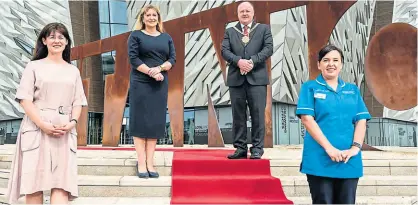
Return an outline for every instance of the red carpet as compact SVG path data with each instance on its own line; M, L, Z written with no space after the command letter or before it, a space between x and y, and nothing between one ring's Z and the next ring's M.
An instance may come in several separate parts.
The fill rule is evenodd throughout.
M180 150L174 152L172 167L172 191L171 204L292 204L294 203L286 198L279 179L271 176L269 160L252 160L248 159L236 160L230 160L225 157L234 151L222 150Z

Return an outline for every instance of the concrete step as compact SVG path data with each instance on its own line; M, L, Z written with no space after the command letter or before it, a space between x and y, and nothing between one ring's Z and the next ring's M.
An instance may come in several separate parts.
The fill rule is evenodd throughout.
M131 156L133 153L127 154L117 152L125 152L123 151L114 151L112 158L107 158L106 156L100 156L96 152L88 158L79 153L77 164L78 162L78 173L81 175L91 175L114 176L122 175L123 176L135 176L135 167L137 159ZM363 162L365 175L377 175L386 176L390 175L395 176L417 176L417 160L408 158L400 158L398 159L364 159ZM287 176L300 176L304 175L299 172L299 168L301 161L300 159L276 159L274 158L270 160L271 171L272 175ZM155 161L155 169L163 176L170 176L173 156L172 152L156 152ZM0 155L0 169L10 169L12 159L12 155ZM107 154L109 153L102 152L102 154Z
M71 204L169 204L169 198L171 194L171 171L173 152L169 151L156 151L155 156L156 168L162 176L158 179L140 179L135 176L136 155L134 151L119 151L109 150L103 151L77 150L79 175L78 180L80 197ZM363 158L365 177L360 179L357 193L358 197L357 204L416 204L417 186L417 148L383 148L384 152L363 152ZM300 146L278 146L271 149L266 149L263 157L270 160L272 175L281 179L283 188L287 196L297 204L306 204L311 202L306 176L299 172L302 151ZM7 185L11 163L15 149L14 145L1 145L0 150L0 202L5 201L1 193L5 193Z
M82 197L167 197L171 196L171 176L162 176L157 179L141 179L135 176L102 176L78 175L79 195ZM417 183L416 176L365 176L359 180L357 195L360 196L416 196L417 192ZM273 176L280 179L284 190L287 196L291 197L304 196L308 196L310 195L306 176ZM0 175L0 184L2 188L7 188L8 176L4 175Z
M99 205L104 204L104 205L111 204L126 204L149 205L151 204L156 205L170 205L170 197L80 197L70 202L70 204L95 204ZM410 196L358 196L356 199L356 204L398 204L409 205L416 204L418 198ZM304 197L287 197L291 200L296 204L311 204L311 199L309 195ZM45 195L44 200L44 204L50 204L50 197ZM0 195L0 203L7 203L7 202L4 196ZM19 201L19 203L24 204L24 196Z
M84 175L121 176L135 176L135 166L137 159L135 151L111 150L81 150L80 148L77 152L78 160L78 174ZM386 151L377 152L375 151L363 151L364 175L399 176L417 176L417 149L405 147L378 147ZM302 149L302 145L292 145L286 146L280 145L273 148L266 148L263 158L271 160L270 161L272 175L287 176L304 176L299 171L299 166L301 162ZM171 146L158 145L155 154L155 165L158 172L163 176L170 176L173 156L173 152L166 149L175 149ZM15 145L0 145L0 169L10 169L11 163L15 149ZM184 149L194 148L205 149L208 146L198 145L185 145ZM227 145L227 149L233 148ZM99 146L88 146L94 148Z

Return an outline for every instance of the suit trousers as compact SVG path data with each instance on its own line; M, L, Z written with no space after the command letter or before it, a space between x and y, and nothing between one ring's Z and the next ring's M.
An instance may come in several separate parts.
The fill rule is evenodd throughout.
M355 204L356 196L356 191L359 178L333 178L323 177L311 175L307 175L307 180L309 184L310 191L313 204Z
M264 141L265 129L265 113L267 90L267 85L251 85L245 80L241 86L230 86L229 88L231 100L233 120L233 125L234 147L243 151L248 151L247 142L247 104L250 112L251 120L251 135L252 145L251 152L257 152L263 154Z

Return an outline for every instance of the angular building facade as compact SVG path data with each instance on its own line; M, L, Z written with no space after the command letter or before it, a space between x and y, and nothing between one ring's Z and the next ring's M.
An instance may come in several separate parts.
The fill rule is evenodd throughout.
M164 21L182 17L235 2L230 0L218 1L128 1L114 0L93 2L73 1L13 1L9 0L1 7L0 20L5 23L0 24L0 73L0 134L8 143L12 143L20 124L20 120L24 113L22 109L13 99L23 69L31 57L37 34L41 28L49 22L58 21L67 24L76 46L130 31L133 27L140 9L150 3L160 7ZM385 108L373 98L365 82L364 71L365 55L369 41L377 30L392 22L405 22L417 27L417 5L412 1L397 1L382 2L371 0L367 1L357 1L343 16L334 28L328 42L342 48L346 60L341 75L344 80L356 84L361 90L369 110L377 119L379 126L372 127L371 133L387 133L370 136L369 144L377 145L416 146L416 137L412 129L416 123L416 109L400 112ZM272 90L273 107L272 114L274 144L301 144L306 131L294 113L301 86L309 78L308 59L308 42L306 5L276 12L270 14L272 32L274 43L274 52L271 58ZM232 143L232 118L228 88L224 83L212 39L208 29L202 29L185 34L185 76L184 94L185 144L207 144L207 95L206 86L210 87L210 94L215 105L220 127L226 144ZM88 144L100 144L103 112L104 75L113 73L114 59L114 51L89 58L84 61L85 69L81 77L92 79L89 91L89 124ZM126 134L129 126L129 102L127 102L120 144L130 144L133 140ZM381 117L404 120L397 124L387 129L380 126ZM162 144L172 144L168 117L166 137L158 143ZM405 135L395 134L393 130L406 129ZM226 27L234 26L236 22L229 22ZM248 129L251 129L251 119L248 119Z
M0 39L0 71L1 75L0 80L0 121L18 119L23 117L24 112L18 103L13 99L23 70L28 61L31 59L37 37L43 27L48 23L56 21L63 23L65 25L71 25L69 6L68 1L55 1L51 2L37 1L3 1L0 10ZM72 26L68 28L72 37Z
M302 83L308 79L309 73L307 62L308 39L307 34L306 5L277 12L270 14L271 27L274 43L274 52L272 58L272 93L274 101L292 104L297 104L298 94ZM207 104L205 87L207 83L212 89L211 97L216 105L224 105L229 104L229 95L228 90L223 81L220 66L215 54L213 43L208 28L186 34L185 100L185 107L203 106ZM332 32L329 42L338 46L342 49L347 60L341 74L343 79L359 86L364 80L364 59L372 23L375 1L358 1L346 12ZM161 10L164 20L169 20L190 14L229 4L234 1L207 1L173 2L169 4L163 1L155 3ZM128 12L129 27L133 28L139 11L149 1L138 1L128 4ZM226 27L235 26L236 22L231 22Z

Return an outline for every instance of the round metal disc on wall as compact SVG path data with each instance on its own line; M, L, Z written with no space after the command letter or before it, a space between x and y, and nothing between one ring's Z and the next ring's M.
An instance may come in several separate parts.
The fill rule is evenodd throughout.
M405 23L392 23L379 30L373 37L369 43L366 55L365 68L365 72L366 82L371 92L376 99L387 108L400 111L409 109L417 106L417 28Z

